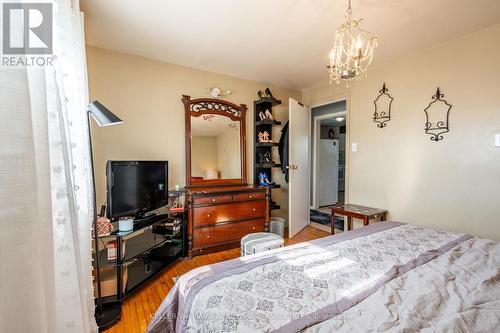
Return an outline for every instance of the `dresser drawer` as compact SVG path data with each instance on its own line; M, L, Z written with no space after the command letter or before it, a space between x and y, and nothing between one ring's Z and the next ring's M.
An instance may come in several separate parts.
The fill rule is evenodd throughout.
M239 241L244 236L251 233L265 231L265 222L263 218L259 220L253 220L236 223L231 223L193 230L193 248L201 248L216 245L233 241Z
M253 201L216 205L212 206L198 207L194 207L193 222L194 227L209 225L213 225L217 223L243 220L248 219L261 218L265 216L266 208L265 201L260 200L258 201Z
M233 195L233 201L244 201L261 199L265 199L265 192L249 192L245 193L237 194Z
M195 197L193 200L193 204L196 205L205 205L223 203L231 202L232 200L232 195L212 195L214 196L199 197Z

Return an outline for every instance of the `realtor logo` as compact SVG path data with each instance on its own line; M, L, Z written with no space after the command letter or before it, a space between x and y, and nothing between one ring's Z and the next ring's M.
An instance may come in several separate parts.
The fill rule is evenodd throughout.
M3 22L2 26L3 40L3 54L16 55L38 54L43 55L52 54L52 17L53 13L52 8L52 3L3 3Z

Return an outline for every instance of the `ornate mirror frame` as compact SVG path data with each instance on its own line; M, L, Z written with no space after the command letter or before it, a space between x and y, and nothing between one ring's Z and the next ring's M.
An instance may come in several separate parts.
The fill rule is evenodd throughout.
M246 114L247 108L245 104L237 105L231 102L219 99L207 98L191 99L190 96L183 95L182 101L184 105L185 113L185 140L186 162L186 187L202 187L211 186L234 185L247 185L246 154ZM205 114L209 114L220 115L228 117L232 120L240 122L240 150L241 172L241 178L229 179L193 180L191 170L192 162L191 151L192 143L191 120L191 116L198 117Z

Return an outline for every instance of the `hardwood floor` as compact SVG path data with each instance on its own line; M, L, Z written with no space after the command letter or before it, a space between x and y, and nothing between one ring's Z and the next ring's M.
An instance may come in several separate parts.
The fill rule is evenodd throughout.
M122 306L122 313L121 320L112 327L104 332L109 333L143 333L146 329L149 321L156 311L160 304L174 284L172 278L183 274L193 269L201 266L235 258L240 257L240 249L236 248L230 250L206 255L198 256L190 260L181 260L174 264L126 300ZM329 232L308 226L291 239L285 239L285 245L288 245L328 236Z

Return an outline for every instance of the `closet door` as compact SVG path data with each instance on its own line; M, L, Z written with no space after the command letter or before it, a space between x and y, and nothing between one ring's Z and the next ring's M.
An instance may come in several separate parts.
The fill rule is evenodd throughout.
M289 237L291 238L309 224L309 193L310 170L309 159L309 145L310 110L293 99L289 99L289 170Z

